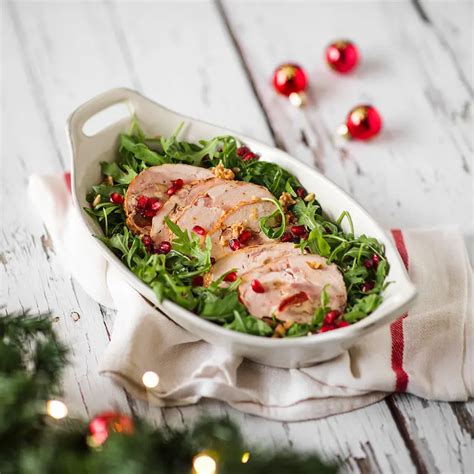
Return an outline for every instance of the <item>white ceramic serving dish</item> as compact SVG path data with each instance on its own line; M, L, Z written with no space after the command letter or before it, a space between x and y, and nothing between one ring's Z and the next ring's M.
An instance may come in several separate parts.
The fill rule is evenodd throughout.
M92 236L101 233L100 227L82 210L87 204L85 197L87 191L101 180L99 161L111 161L115 159L119 133L129 129L130 117L123 118L90 137L84 133L84 126L90 118L116 104L125 103L130 113L136 115L145 132L150 135L171 135L181 122L185 123L179 138L192 142L218 135L231 134L243 141L254 151L260 154L264 160L277 163L298 177L306 189L315 193L324 210L330 217L335 218L344 210L350 211L357 234L365 234L375 237L386 245L386 255L390 265L388 280L392 282L384 292L384 301L371 315L353 325L333 331L307 337L280 339L266 338L244 334L223 328L200 317L167 300L159 303L151 289L137 278L103 243L95 239L109 263L120 270L128 283L172 320L187 330L212 344L225 346L235 353L266 365L291 368L306 366L335 357L354 345L362 337L379 327L390 323L405 312L416 296L416 291L407 274L397 251L389 237L369 214L347 194L320 173L280 150L230 131L171 111L132 90L122 88L111 90L98 96L79 107L70 117L67 124L72 156L72 191L74 204L80 212L84 224Z

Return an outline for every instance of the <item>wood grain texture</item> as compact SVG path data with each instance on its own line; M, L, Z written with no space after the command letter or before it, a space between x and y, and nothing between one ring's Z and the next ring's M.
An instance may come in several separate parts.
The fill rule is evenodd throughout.
M441 216L471 232L472 228L462 217L473 209L468 199L471 155L469 93L459 72L469 79L468 21L465 14L471 7L461 4L457 9L427 8L431 23L421 20L411 4L360 3L362 23L352 21L352 13L338 4L297 2L297 8L280 3L226 3L227 21L214 3L137 2L6 3L2 26L3 83L2 88L2 231L0 247L2 312L29 307L34 311L52 310L59 335L72 349L72 363L64 379L65 399L74 414L89 416L107 407L137 413L160 425L189 426L201 413L227 414L237 421L249 441L263 443L277 449L287 446L302 450L317 450L328 458L339 457L346 472L414 472L419 470L462 473L469 459L473 404L453 405L424 402L409 396L323 420L289 424L264 420L238 412L212 400L190 407L159 409L130 397L96 372L97 362L105 348L113 328L114 312L96 305L63 271L46 233L25 202L26 177L33 173L58 173L68 168L67 146L63 129L64 120L78 104L111 87L132 86L167 106L193 116L217 123L270 143L274 140L304 161L315 165L353 194L387 225L431 225ZM369 145L339 143L332 134L351 104L372 99L382 111L388 125L385 134ZM275 64L288 59L301 61L311 72L314 104L304 111L293 109L273 94L268 82ZM353 77L341 79L328 72L320 58L325 42L338 35L348 35L362 46L365 62ZM6 200L24 205L7 206ZM463 204L452 209L455 199ZM385 57L386 50L393 51L393 56ZM452 52L460 67L454 67Z

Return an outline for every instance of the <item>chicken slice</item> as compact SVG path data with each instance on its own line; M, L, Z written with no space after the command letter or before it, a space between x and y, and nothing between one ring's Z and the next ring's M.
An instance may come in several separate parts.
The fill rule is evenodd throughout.
M342 312L346 305L347 295L343 277L335 264L328 264L326 259L318 255L290 255L248 272L241 276L242 282L239 287L239 295L242 302L247 308L250 314L258 318L274 316L280 320L301 323L310 323L316 309L320 307L321 292L325 289L329 298L329 307L333 310L338 310Z
M125 199L124 207L127 217L127 226L134 232L140 234L149 234L151 229L152 217L146 217L137 211L137 201L141 195L150 198L157 198L163 203L169 199L167 191L174 180L181 179L186 184L199 180L209 179L214 177L211 171L207 169L184 164L165 164L148 168L135 177L128 187Z

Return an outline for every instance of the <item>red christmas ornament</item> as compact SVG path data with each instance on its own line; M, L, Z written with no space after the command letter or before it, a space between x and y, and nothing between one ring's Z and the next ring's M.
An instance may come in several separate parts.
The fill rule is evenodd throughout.
M133 422L131 418L123 414L111 412L103 412L95 417L89 424L90 440L94 446L100 446L105 442L111 432L130 434L133 432Z
M346 119L346 123L340 127L339 134L346 138L350 138L360 140L366 140L371 138L379 133L382 126L382 120L377 110L373 106L367 105L360 105L353 108L349 113Z
M283 64L276 69L273 76L273 83L275 90L279 93L288 97L293 105L300 106L305 103L305 96L304 92L307 85L307 79L306 74L300 66L295 64Z
M345 74L353 70L359 62L359 55L357 47L351 41L343 40L339 40L330 44L326 49L326 60L328 65L337 72Z

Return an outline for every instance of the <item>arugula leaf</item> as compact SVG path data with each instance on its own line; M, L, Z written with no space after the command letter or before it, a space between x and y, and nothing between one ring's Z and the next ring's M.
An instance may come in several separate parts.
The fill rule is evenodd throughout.
M295 204L292 209L293 212L298 219L298 223L305 226L311 230L312 230L318 226L318 220L321 208L315 199L307 203L301 199L297 199Z
M244 316L240 315L238 311L234 311L234 320L230 323L224 325L224 327L240 332L256 335L263 336L268 336L272 334L273 330L268 324L261 320L256 318L249 315Z
M165 157L150 149L147 145L143 143L137 142L129 135L125 134L120 134L120 151L122 154L125 150L129 152L138 160L143 162L149 166L154 166L163 164L168 162Z
M264 198L261 200L272 202L276 205L276 209L271 215L260 218L260 227L263 233L269 238L274 239L278 239L284 234L286 227L286 220L284 212L282 206L278 200L272 199ZM271 225L279 218L280 222L279 226Z
M347 321L352 323L358 320L363 318L372 312L380 305L382 301L382 297L378 294L370 294L358 300L348 312L347 310L343 317Z
M111 176L115 181L121 184L130 184L137 174L130 166L124 164L121 168L116 162L101 162L101 170L103 174L107 176Z
M316 309L312 319L311 325L314 327L318 327L322 325L324 318L328 311L330 311L329 304L329 296L325 288L330 285L326 285L323 289L320 296L320 307Z

